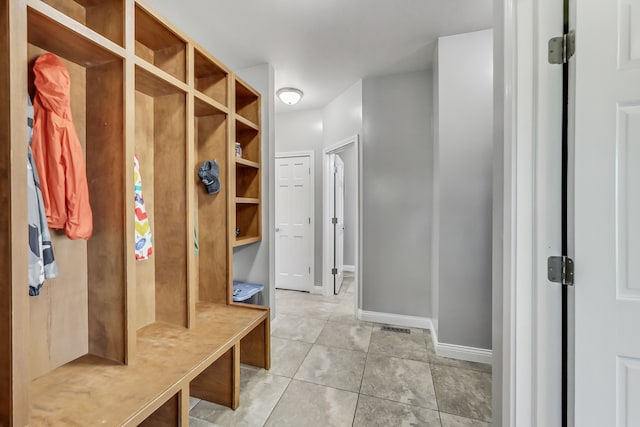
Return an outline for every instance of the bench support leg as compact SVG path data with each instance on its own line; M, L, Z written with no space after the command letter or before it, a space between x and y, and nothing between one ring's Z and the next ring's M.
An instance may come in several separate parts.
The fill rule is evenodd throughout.
M139 424L139 427L173 427L180 424L179 423L181 419L180 410L180 401L182 392L179 392L168 400L148 417L143 422ZM188 403L187 408L188 410Z
M266 318L262 323L257 326L241 340L241 352L240 359L241 363L250 365L266 369L270 369L270 319L268 314Z
M239 406L240 378L240 343L230 348L230 349L192 381L190 385L190 391L191 395L197 398L229 407L235 410Z
M179 418L180 422L179 426L184 427L188 427L190 423L189 421L190 399L189 400L190 394L189 386L185 386L179 394L180 402L180 414Z

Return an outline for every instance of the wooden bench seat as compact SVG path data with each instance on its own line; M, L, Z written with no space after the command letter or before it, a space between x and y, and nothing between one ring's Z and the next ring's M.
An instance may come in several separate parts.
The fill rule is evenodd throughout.
M188 329L161 323L155 323L138 330L136 358L130 365L122 365L91 355L83 356L31 382L31 426L133 426L143 424L158 426L188 426L189 394L200 397L235 408L239 401L239 363L246 363L268 369L270 364L269 309L258 306L197 303L196 328Z

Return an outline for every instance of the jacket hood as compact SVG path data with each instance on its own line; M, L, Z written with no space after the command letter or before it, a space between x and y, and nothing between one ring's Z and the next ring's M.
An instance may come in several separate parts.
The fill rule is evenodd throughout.
M61 116L65 115L65 111L70 110L70 79L69 74L64 64L56 55L49 53L45 53L36 59L33 69L35 75L35 79L34 83L37 90L37 95L43 107Z

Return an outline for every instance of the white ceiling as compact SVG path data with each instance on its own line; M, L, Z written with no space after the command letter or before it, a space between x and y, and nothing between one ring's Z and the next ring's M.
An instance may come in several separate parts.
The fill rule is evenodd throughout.
M291 86L301 89L305 94L299 104L290 107L277 101L276 111L288 111L299 109L321 108L358 80L364 77L425 69L431 66L436 37L490 28L492 24L492 0L185 0L146 0L149 4L175 25L196 40L221 61L234 70L269 62L274 67L276 88Z

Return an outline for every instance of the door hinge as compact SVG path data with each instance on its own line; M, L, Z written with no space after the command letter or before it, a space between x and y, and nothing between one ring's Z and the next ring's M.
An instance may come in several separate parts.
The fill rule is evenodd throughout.
M571 258L564 256L553 256L548 258L548 280L554 283L560 283L563 285L574 285L574 263Z
M551 38L548 43L548 62L551 64L563 64L568 62L575 52L575 31L571 30L568 34L558 37Z
M338 269L336 268L332 268L331 273L333 275L337 275L338 273Z
M336 224L338 223L338 219L337 217L333 217L331 220L332 224Z
M311 224L310 217L308 219L308 223Z
M308 269L309 271L309 275L311 272L311 268L309 265Z

